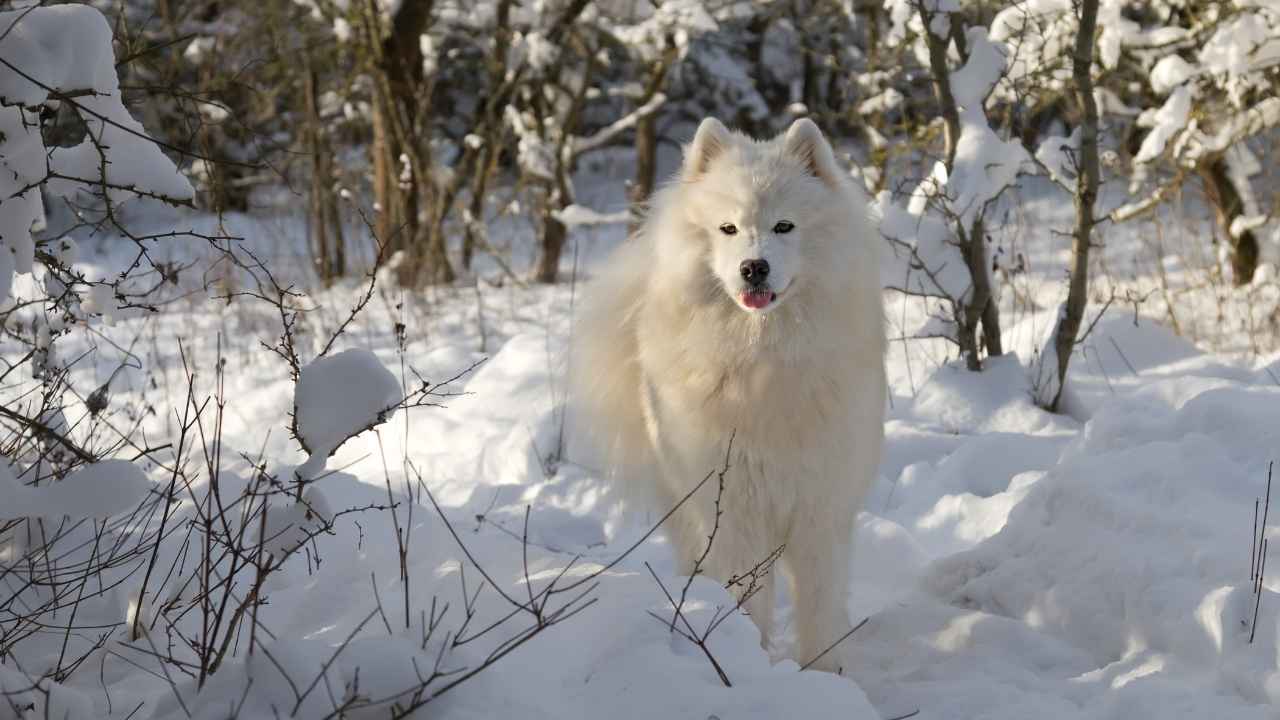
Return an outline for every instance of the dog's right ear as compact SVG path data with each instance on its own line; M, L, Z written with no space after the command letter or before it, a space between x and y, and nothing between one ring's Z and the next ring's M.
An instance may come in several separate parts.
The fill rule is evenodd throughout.
M785 134L784 145L785 151L795 158L801 161L811 174L832 187L839 187L842 173L836 161L830 145L816 124L808 118L796 119Z
M701 122L690 145L686 148L683 164L683 180L693 180L705 173L712 161L729 147L731 140L731 133L725 125L715 118L709 117Z

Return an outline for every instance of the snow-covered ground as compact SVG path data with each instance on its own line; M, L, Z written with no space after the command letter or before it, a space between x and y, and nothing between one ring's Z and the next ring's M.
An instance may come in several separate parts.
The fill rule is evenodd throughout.
M1070 417L1035 408L1025 366L1048 325L1043 312L1010 313L1005 343L1021 354L993 360L981 376L940 361L941 345L894 341L889 357L892 406L880 479L858 523L850 618L870 620L840 647L846 677L803 671L781 656L790 639L765 652L749 619L735 614L710 635L708 647L733 685L726 688L702 650L669 629L670 604L648 568L669 590L683 587L661 527L610 569L549 601L548 610L582 608L426 706L416 717L851 718L1269 718L1280 695L1280 570L1264 579L1256 623L1250 552L1255 509L1280 443L1280 382L1273 367L1207 353L1118 302L1094 331L1072 366ZM381 398L392 376L408 391L480 366L441 389L440 406L408 409L341 446L306 498L322 515L398 502L395 511L370 509L337 516L332 533L316 535L269 580L257 618L257 652L237 651L197 693L196 680L157 662L155 646L119 631L47 700L25 690L24 673L37 675L62 654L62 634L25 641L19 667L0 662L0 687L57 717L255 718L328 716L357 686L364 697L391 698L428 675L451 632L480 635L448 653L442 669L470 668L531 625L521 614L489 633L477 633L532 595L586 578L624 554L658 519L621 508L599 468L575 443L574 420L562 412L564 359L577 283L524 288L485 265L475 286L405 293L387 282L335 346L353 352L303 373L298 431L321 448L353 429L326 422L327 408L345 407L367 424L381 403L363 407L348 378L364 378ZM280 478L309 458L288 434L296 399L288 363L268 350L280 333L271 307L249 301L210 303L199 293L154 316L129 317L59 340L62 358L90 354L76 366L71 385L85 396L115 372L109 409L97 420L78 407L67 410L71 434L87 436L95 423L139 424L153 446L175 437L188 391L184 366L195 370L198 397L214 393L219 352L224 363L223 493L249 482L259 461ZM366 288L354 280L309 294L296 333L301 361L308 362ZM281 265L298 260L295 223L231 218L228 225ZM621 237L616 224L576 228L564 269L582 274ZM124 586L78 608L77 625L109 628L130 618L133 587ZM684 612L699 629L733 599L717 582L698 577L691 585ZM890 324L900 330L921 319L920 309L887 295ZM1058 293L1051 268L1024 285ZM367 379L368 351L391 373ZM439 502L457 537L436 514L426 490ZM92 269L96 247L85 244L80 262ZM285 517L305 525L311 517L286 507ZM351 717L388 717L386 705ZM1138 242L1115 231L1113 249ZM402 585L398 537L407 547Z

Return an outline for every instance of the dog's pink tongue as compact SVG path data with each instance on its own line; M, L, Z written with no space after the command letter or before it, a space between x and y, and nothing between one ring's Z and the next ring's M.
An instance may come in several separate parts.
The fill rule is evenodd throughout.
M770 291L744 291L741 296L742 303L749 308L756 309L760 309L766 307L773 299L775 294Z

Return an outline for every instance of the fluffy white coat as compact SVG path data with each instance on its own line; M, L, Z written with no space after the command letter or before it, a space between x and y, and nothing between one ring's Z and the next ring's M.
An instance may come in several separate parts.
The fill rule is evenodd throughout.
M830 146L812 121L798 119L786 133L769 141L755 141L708 118L687 150L679 177L655 194L642 229L610 258L595 279L575 328L574 399L587 423L606 446L614 472L631 492L657 501L663 513L723 462L733 437L718 529L703 570L723 582L748 571L783 544L781 564L793 594L796 661L807 663L850 629L847 603L853 523L880 463L885 405L884 327L875 233L864 201L835 162ZM715 519L716 482L712 480L667 522L685 574L702 554ZM774 590L771 574L745 607L769 644ZM770 265L765 284L750 283L742 263L759 259ZM829 653L813 666L837 671L839 653Z

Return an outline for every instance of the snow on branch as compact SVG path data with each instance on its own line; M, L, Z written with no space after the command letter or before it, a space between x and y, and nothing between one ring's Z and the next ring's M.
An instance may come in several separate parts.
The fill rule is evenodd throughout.
M575 156L598 149L608 144L622 133L634 127L638 121L657 112L665 104L667 97L664 93L658 92L648 102L638 107L630 113L587 137L575 137L569 145L571 155Z

